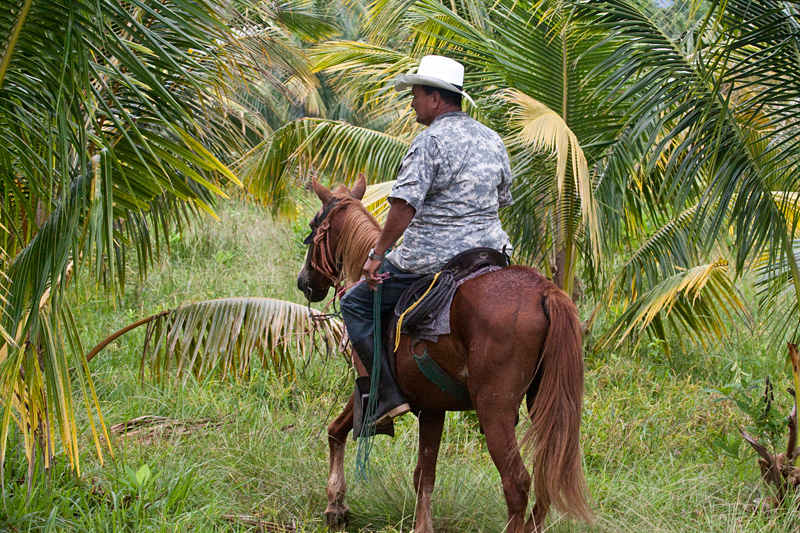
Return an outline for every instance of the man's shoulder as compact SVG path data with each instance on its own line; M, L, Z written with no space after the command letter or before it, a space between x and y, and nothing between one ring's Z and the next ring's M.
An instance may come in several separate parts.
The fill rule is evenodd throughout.
M412 147L424 144L431 141L430 140L434 137L435 131L432 130L432 127L427 127L419 133L417 135L413 140L411 146Z
M443 115L440 120L437 120L424 132L431 137L439 138L450 137L460 138L464 136L469 136L490 137L496 140L501 140L499 135L495 131L463 112Z

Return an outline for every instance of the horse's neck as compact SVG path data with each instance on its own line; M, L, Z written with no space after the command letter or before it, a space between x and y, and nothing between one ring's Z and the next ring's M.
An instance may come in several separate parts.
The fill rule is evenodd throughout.
M364 211L354 206L349 209L342 231L340 241L337 246L337 252L346 283L353 283L359 280L362 275L363 267L370 250L375 244L380 234L381 229L376 220Z

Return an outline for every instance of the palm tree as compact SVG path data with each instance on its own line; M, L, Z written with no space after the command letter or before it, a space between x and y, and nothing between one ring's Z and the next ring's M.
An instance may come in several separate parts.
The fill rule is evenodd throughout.
M0 353L0 473L12 422L23 441L31 469L40 443L45 466L49 465L57 434L74 468L79 469L79 455L72 386L77 385L90 416L96 450L103 461L99 436L106 433L81 343L70 309L69 281L78 271L87 270L114 295L124 291L125 261L133 248L142 273L168 244L168 232L202 211L214 216L214 198L224 197L228 188L242 185L226 165L251 148L252 138L270 130L259 114L242 112L250 103L236 97L265 78L276 85L292 76L300 83L314 83L303 56L281 21L286 11L259 12L260 18L252 22L225 0L94 2L79 0L17 0L0 4L0 185L2 189L0 259L3 305ZM315 28L311 17L287 17L295 24Z
M262 150L253 151L248 179L263 188L287 183L300 167L334 175L353 176L362 170L374 181L390 180L406 147L417 132L407 100L391 91L391 80L414 65L421 54L440 52L460 60L467 66L465 89L477 99L478 107L467 111L505 136L515 173L515 205L501 214L517 245L516 260L539 265L566 290L572 291L575 274L581 271L600 303L614 301L626 310L609 331L618 338L647 329L660 338L666 337L665 318L680 329L720 335L729 309L745 313L728 273L724 243L725 227L695 219L703 193L702 188L688 188L682 202L664 203L664 187L671 181L670 154L675 153L680 139L670 133L671 122L657 119L659 111L643 106L638 94L653 87L644 47L633 77L620 47L636 45L634 37L620 34L610 22L604 24L599 4L562 3L548 7L537 2L514 1L449 3L430 0L407 2L383 0L372 3L363 21L365 40L322 43L312 53L315 67L340 80L340 91L358 103L363 113L395 117L383 131L317 119L302 119L286 125ZM622 1L653 33L680 56L682 43L663 34L641 9Z
M744 272L751 261L763 254L764 270L772 298L784 292L782 282L793 286L792 322L797 324L797 303L800 299L800 274L793 246L797 222L798 76L793 53L798 44L795 8L787 3L770 1L742 2L711 2L707 16L680 41L667 37L639 10L626 2L597 2L578 6L579 23L605 31L607 42L614 43L618 53L598 66L597 72L604 72L607 86L616 88L610 99L613 104L627 102L626 123L631 143L644 145L643 156L639 162L649 183L644 185L654 197L646 203L649 210L660 204L662 212L678 214L640 249L654 258L640 271L648 277L653 296L669 278L665 267L679 267L684 253L731 257L736 274ZM683 302L683 315L692 312L689 302ZM730 244L731 255L726 254L726 244ZM655 134L648 132L656 125Z

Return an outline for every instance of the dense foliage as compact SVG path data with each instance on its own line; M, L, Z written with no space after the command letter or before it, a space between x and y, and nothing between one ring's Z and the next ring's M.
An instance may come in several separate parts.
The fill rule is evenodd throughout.
M263 75L273 71L271 86L279 89L290 76L313 83L301 52L280 20L287 13L259 10L256 21L246 19L229 4L213 0L198 2L102 2L21 0L0 5L0 41L4 44L0 66L0 185L2 189L0 268L5 306L0 326L4 341L0 347L0 402L4 412L0 426L0 465L5 455L8 432L13 423L24 437L27 459L33 467L37 443L42 443L45 467L54 453L54 435L59 436L74 467L78 468L78 432L74 419L73 388L80 388L86 408L100 413L71 308L75 299L66 293L74 272L89 268L111 297L123 293L128 255L134 251L141 276L169 243L170 234L202 210L213 215L214 199L241 183L226 165L247 151L254 131L259 139L269 128L264 118L245 111L254 104L237 100L236 95L261 85ZM101 454L100 435L106 433L101 417L98 425L90 418L96 449ZM296 18L311 30L310 16Z
M784 284L793 284L796 303L800 277L792 251L795 231L796 74L789 58L796 45L793 12L781 2L703 4L703 12L679 35L667 30L663 10L628 2L566 2L546 5L535 2L391 2L374 2L362 18L363 38L324 42L311 51L315 68L329 75L342 96L351 100L366 115L388 117L391 121L382 131L317 119L302 119L288 124L253 154L252 174L264 184L294 178L298 164L347 179L362 170L375 181L391 180L402 151L417 132L406 96L393 93L390 81L428 53L443 53L461 60L467 67L465 89L476 97L477 107L468 111L504 135L514 164L516 205L501 214L517 245L516 260L538 265L568 291L572 291L576 274L601 309L621 309L612 326L601 333L607 342L644 331L666 342L669 325L680 335L721 337L732 314L749 317L732 282L746 274L754 261L761 261L768 307L785 293ZM781 319L797 325L795 303Z
M392 79L414 67L422 55L440 52L466 65L465 89L478 104L465 110L503 135L513 161L515 205L500 214L516 245L515 261L535 265L583 303L595 354L615 351L624 340L651 341L667 354L723 339L738 322L757 329L754 315L771 319L773 340L793 336L800 324L800 272L797 241L799 80L796 51L800 47L796 5L775 0L653 3L625 0L540 2L528 0L382 0L325 3L301 0L291 2L14 0L0 4L0 182L4 199L0 211L0 280L4 309L0 326L0 469L11 433L22 444L32 479L37 450L48 467L59 439L76 470L81 456L74 401L84 402L93 443L100 457L107 434L83 346L87 339L75 320L77 279L120 302L131 272L141 283L184 228L204 213L214 216L215 199L235 192L276 212L297 216L310 175L348 183L362 170L377 187L371 201L377 211L403 154L419 130L406 95L393 92ZM265 326L279 322L291 332L289 305L264 313ZM216 347L224 329L210 329L185 333ZM745 295L755 279L761 310L751 313ZM195 378L212 375L218 367L204 360ZM209 313L198 303L194 317ZM211 320L231 320L221 311Z

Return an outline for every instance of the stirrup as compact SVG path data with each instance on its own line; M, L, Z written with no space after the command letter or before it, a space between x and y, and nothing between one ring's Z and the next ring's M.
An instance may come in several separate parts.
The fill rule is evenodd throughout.
M379 418L376 423L377 427L383 427L388 425L393 422L393 419L397 418L409 412L410 410L410 406L408 403L404 403L392 409Z

